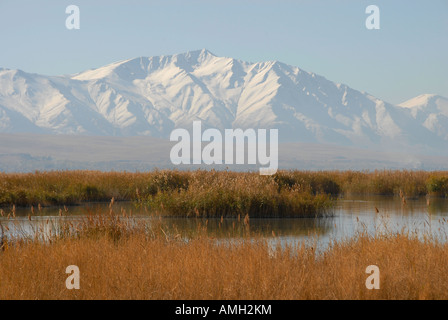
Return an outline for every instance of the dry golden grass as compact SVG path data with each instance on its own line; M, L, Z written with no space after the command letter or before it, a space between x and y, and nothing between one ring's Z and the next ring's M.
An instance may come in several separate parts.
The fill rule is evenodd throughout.
M304 246L286 249L272 249L264 238L236 243L224 243L205 235L198 235L186 241L178 235L162 231L159 225L150 227L119 220L113 215L100 217L93 217L66 228L66 232L45 242L34 239L10 241L6 249L0 252L0 299L448 299L448 245L427 238L421 242L410 234L394 234L371 237L365 234L351 240L333 244L326 252L317 254L313 248ZM65 270L68 265L77 265L81 270L81 290L67 290L65 286L66 277ZM365 283L367 276L365 270L368 265L376 265L380 268L381 276L380 290L366 290Z
M210 204L210 194L219 202L227 197L242 196L245 188L253 194L258 189L274 194L269 188L278 188L276 193L287 202L283 196L291 191L313 195L361 194L404 195L407 199L425 195L448 196L448 172L410 171L406 170L398 171L389 170L368 172L348 171L280 171L272 176L261 176L257 173L241 173L231 172L162 170L145 173L84 171L57 171L20 174L10 174L0 173L0 206L63 205L76 204L88 201L108 201L113 197L117 200L155 200L151 198L157 195L154 205L165 195L171 196L183 191L186 199L197 193L202 194L205 204ZM222 198L215 198L219 194L213 190L222 185L227 193L221 192ZM264 195L260 195L256 200L263 200Z
M110 172L106 173L97 171L51 171L49 172L21 173L15 174L0 173L0 205L34 206L43 205L62 205L77 204L86 201L108 201L113 197L117 200L133 200L136 196L136 188L144 189L148 184L150 177L154 174L146 173Z
M92 215L80 221L67 219L60 225L50 225L52 236L36 228L34 236L24 238L7 238L2 236L0 247L0 299L448 299L448 244L427 237L422 242L409 233L382 235L373 237L363 234L352 240L335 243L323 253L317 254L313 248L304 246L285 249L271 249L266 238L256 237L254 242L226 243L203 230L187 240L174 230L170 231L158 224L148 225L125 215L119 216L111 212L104 215ZM250 225L250 218L243 213L268 213L277 210L276 214L302 208L309 200L310 212L315 213L316 203L325 205L330 195L345 193L371 193L400 195L404 200L409 197L430 194L445 196L448 192L448 172L383 171L367 172L337 171L317 172L283 171L271 177L262 177L255 173L158 171L150 173L109 173L76 171L72 172L46 172L30 174L0 174L0 204L34 205L57 204L108 199L146 201L157 209L188 216L207 215L224 216L223 211L241 215L241 224ZM78 265L81 272L81 290L67 290L65 268L70 265ZM381 272L381 289L370 291L365 286L367 265L377 265Z

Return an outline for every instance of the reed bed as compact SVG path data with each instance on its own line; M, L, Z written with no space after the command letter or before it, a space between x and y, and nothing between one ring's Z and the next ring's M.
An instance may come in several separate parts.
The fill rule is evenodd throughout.
M109 201L112 197L117 201L133 201L150 206L152 210L164 215L193 217L222 217L244 215L263 217L296 217L323 216L331 212L334 197L346 194L371 194L399 196L404 200L424 196L446 197L448 193L448 172L402 171L385 170L368 172L350 171L280 171L272 176L261 176L257 173L242 173L223 171L187 171L164 170L145 173L82 171L64 171L38 172L26 174L0 174L0 206L29 206L68 205L91 201Z
M49 205L71 205L91 201L109 201L114 197L117 201L124 200L132 200L136 198L136 188L146 188L152 174L144 173L110 172L106 173L97 171L57 171L41 172L37 171L34 173L22 173L12 174L0 173L0 206L7 206L12 205L21 206L40 205L44 206Z
M188 180L188 187L182 187L174 191L170 190L160 190L155 195L151 195L147 198L147 202L151 208L164 215L207 218L212 217L257 217L272 218L295 217L320 217L330 214L334 203L331 197L326 194L316 193L308 186L293 184L289 186L282 186L272 177L261 176L251 173L213 172L197 171L191 173Z
M313 246L303 244L287 247L272 247L266 238L251 237L241 241L226 242L218 241L204 233L187 239L181 235L162 229L160 225L151 225L109 212L101 216L95 215L78 222L66 221L61 232L43 241L37 237L4 240L0 256L0 299L229 299L448 299L448 293L448 245L428 236L419 240L415 234L406 232L372 235L362 232L355 238L333 243L325 252L317 253ZM81 289L69 290L65 288L66 267L70 265L76 265L80 268ZM367 276L365 270L368 265L377 265L380 269L380 290L366 290L365 283Z

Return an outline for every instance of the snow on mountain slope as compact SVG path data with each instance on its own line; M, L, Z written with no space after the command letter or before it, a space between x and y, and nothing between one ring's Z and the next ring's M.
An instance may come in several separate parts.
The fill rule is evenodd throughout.
M96 69L86 71L70 76L53 77L30 74L17 70L0 69L0 132L16 133L21 132L96 135L127 136L141 135L167 138L175 127L190 128L193 120L202 120L203 127L228 128L277 128L282 141L319 142L367 147L376 146L394 148L399 145L405 148L426 146L446 149L448 138L447 132L446 99L441 97L408 101L400 106L393 106L364 92L360 92L341 84L337 84L313 73L275 61L252 63L224 57L218 57L205 49L171 56L141 57L118 62Z
M400 104L401 107L407 108L410 110L413 117L418 123L433 133L447 141L448 139L448 98L432 94L423 94Z

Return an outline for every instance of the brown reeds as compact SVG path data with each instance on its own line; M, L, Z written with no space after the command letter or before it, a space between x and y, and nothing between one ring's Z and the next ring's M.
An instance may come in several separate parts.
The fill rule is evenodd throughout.
M331 214L331 209L334 203L329 195L315 192L307 185L294 184L290 185L279 185L275 177L267 177L251 173L217 172L196 171L188 174L188 183L183 187L176 189L160 190L156 193L148 196L146 203L154 210L164 215L190 217L235 217L239 216L262 217L317 217Z
M368 172L346 171L280 171L272 176L261 176L256 173L241 173L222 171L185 171L163 170L146 173L81 171L66 171L38 172L26 174L0 174L0 206L33 206L31 211L41 210L42 206L77 204L90 201L109 201L113 198L117 201L130 200L149 206L160 214L191 217L224 217L250 214L250 217L322 216L331 211L331 198L343 194L372 194L400 196L404 206L408 200L422 196L448 196L448 172L396 171L387 170Z
M448 245L428 237L421 240L409 233L387 234L372 236L363 233L352 239L331 244L329 248L319 254L313 247L304 245L286 247L270 245L266 239L250 237L250 241L221 242L204 235L198 235L187 240L182 236L166 230L160 225L143 226L107 213L76 223L72 221L66 223L64 236L53 236L50 241L32 240L12 241L6 250L0 253L0 299L226 299L448 299L448 293ZM80 290L68 290L65 286L66 275L65 270L68 265L77 265L80 270ZM368 265L377 265L380 270L380 290L368 290L365 285L367 275L365 271Z

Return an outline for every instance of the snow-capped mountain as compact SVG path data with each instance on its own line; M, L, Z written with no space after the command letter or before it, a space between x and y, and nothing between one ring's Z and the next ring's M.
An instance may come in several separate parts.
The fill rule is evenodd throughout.
M123 136L141 135L166 138L175 127L190 128L193 120L202 120L203 127L226 128L277 128L282 141L319 142L365 147L376 146L382 148L429 148L436 150L448 150L448 99L436 96L421 96L396 106L342 84L336 84L316 74L276 61L251 63L225 57L218 57L205 49L171 56L142 57L118 62L99 68L67 76L45 76L16 70L0 69L0 132L13 133L30 132L43 133Z
M400 104L403 108L409 108L414 119L421 125L436 135L448 141L448 98L432 94L424 94Z

